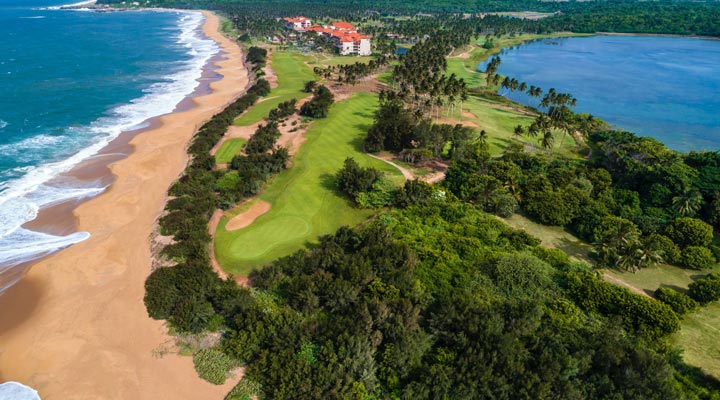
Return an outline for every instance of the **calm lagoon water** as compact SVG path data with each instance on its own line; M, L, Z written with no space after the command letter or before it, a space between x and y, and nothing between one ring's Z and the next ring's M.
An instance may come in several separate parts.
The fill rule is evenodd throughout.
M551 88L571 94L578 99L577 112L587 112L608 121L613 126L656 138L672 148L683 151L706 149L720 150L720 41L685 38L618 36L585 37L539 40L503 50L500 56L502 60L499 73L542 88L546 92ZM521 93L502 90L502 94L515 101L536 107L539 101ZM484 71L486 61L477 67Z

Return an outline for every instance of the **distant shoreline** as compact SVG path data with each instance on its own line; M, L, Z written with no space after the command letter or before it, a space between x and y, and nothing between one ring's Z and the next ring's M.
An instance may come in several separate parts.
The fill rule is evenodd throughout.
M213 14L204 11L203 33L220 44L225 59L214 62L223 78L209 84L210 93L193 97L186 109L157 118L157 125L134 136L128 143L133 149L126 158L112 163L109 167L115 180L106 192L79 205L73 212L77 219L78 228L92 234L87 240L50 256L35 264L21 281L0 296L3 317L0 321L0 368L2 379L20 382L36 389L43 398L151 399L164 398L222 398L235 382L217 387L198 378L190 359L162 350L172 342L163 323L149 318L143 302L145 280L151 271L152 257L149 238L167 200L167 189L182 172L190 158L185 149L199 126L243 93L249 81L240 47L219 32L220 20Z
M656 37L679 38L701 39L712 40L720 40L720 37L714 36L683 35L673 34L667 34L645 33L628 33L606 32L598 32L594 35L603 36L625 36L648 37Z

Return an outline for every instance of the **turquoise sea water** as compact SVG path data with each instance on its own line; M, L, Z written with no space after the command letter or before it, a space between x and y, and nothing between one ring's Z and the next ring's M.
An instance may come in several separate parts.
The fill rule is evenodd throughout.
M204 66L219 50L216 44L201 34L202 15L198 13L162 12L156 11L100 13L85 11L45 9L60 4L51 0L0 0L0 292L15 280L12 267L85 239L90 234L82 232L59 236L24 229L21 225L35 218L39 209L70 199L96 195L105 189L99 182L73 182L66 179L59 183L56 177L94 154L122 132L140 128L147 119L170 112L197 87Z
M617 127L656 138L672 148L683 151L706 149L720 150L720 41L687 38L614 36L596 36L592 37L539 40L502 51L499 73L542 88L546 92L551 88L574 95L578 102L576 111L592 113ZM515 92L500 91L510 99L536 107L539 100ZM485 62L478 69L485 70Z

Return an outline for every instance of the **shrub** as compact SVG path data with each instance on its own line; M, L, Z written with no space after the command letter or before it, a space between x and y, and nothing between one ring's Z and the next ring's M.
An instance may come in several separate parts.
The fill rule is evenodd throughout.
M583 308L590 311L595 311L608 316L617 316L621 317L625 326L630 329L649 339L656 339L677 331L681 325L677 315L670 306L656 300L635 294L626 289L601 280L588 271L576 273L572 272L567 275L567 284L570 296Z
M300 115L316 118L323 118L327 117L328 111L334 100L334 96L327 87L320 85L315 88L314 94L312 99L301 106L300 111Z
M685 267L698 270L705 269L711 267L715 260L711 251L707 247L693 246L689 246L682 251L681 257L682 265Z
M196 370L201 378L213 384L220 385L225 382L229 370L234 367L234 363L231 358L221 351L213 348L201 350L193 356L193 362Z
M688 295L697 302L703 305L720 299L720 278L715 274L711 274L690 284L688 288Z
M677 218L670 223L666 229L666 235L677 244L681 247L694 246L706 246L711 243L713 236L713 231L712 226L698 219L692 218Z
M530 249L535 256L551 265L552 267L557 268L563 268L569 264L570 262L568 255L563 251L559 249L542 247L543 246L537 246Z
M644 240L648 249L661 252L665 261L672 264L676 264L681 262L681 253L679 248L671 239L666 236L658 234L652 234L645 238Z
M171 315L177 301L180 296L176 286L177 269L170 267L156 269L148 278L145 283L145 291L144 302L150 317L154 319L168 319Z
M367 192L372 190L374 184L377 182L381 175L380 171L374 168L363 168L352 158L347 158L344 163L344 167L337 173L336 178L339 188L344 192L353 197L357 196L360 192Z
M517 210L519 206L518 203L514 197L508 193L504 194L500 194L494 199L495 203L495 214L501 217L507 218L513 215Z
M696 310L698 307L698 303L694 300L685 294L677 291L671 288L662 287L655 290L655 297L659 300L668 305L679 315L683 315L689 312Z

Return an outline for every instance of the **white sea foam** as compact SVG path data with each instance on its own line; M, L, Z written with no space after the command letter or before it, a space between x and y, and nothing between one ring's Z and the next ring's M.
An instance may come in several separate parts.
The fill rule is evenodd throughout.
M2 129L8 126L8 123L5 121L1 119L0 120L0 129Z
M42 19L47 18L44 16L31 16L27 17L19 17L19 19Z
M144 95L112 110L105 116L85 127L69 129L71 135L74 129L92 134L95 142L67 158L59 161L15 169L14 173L22 172L22 177L3 183L0 187L0 271L21 263L38 258L56 250L86 239L90 234L81 232L65 236L56 236L30 231L20 226L36 217L40 208L71 199L92 196L102 192L105 188L54 186L45 183L60 174L68 171L80 162L93 156L121 133L141 127L147 119L172 112L179 103L196 88L204 65L220 50L215 42L197 34L204 19L201 13L193 12L181 12L179 19L180 32L177 37L177 44L184 47L192 58L183 62L172 75L164 77L164 81L152 85L144 90ZM0 146L0 153L10 156L52 148L67 140L68 136L39 135L14 143Z
M17 382L10 381L0 385L0 399L5 400L41 400L41 399L37 391L29 387Z
M41 9L48 10L59 10L68 8L72 8L90 5L94 5L96 2L96 0L89 0L87 1L83 1L75 3L57 6L53 6L41 8Z

